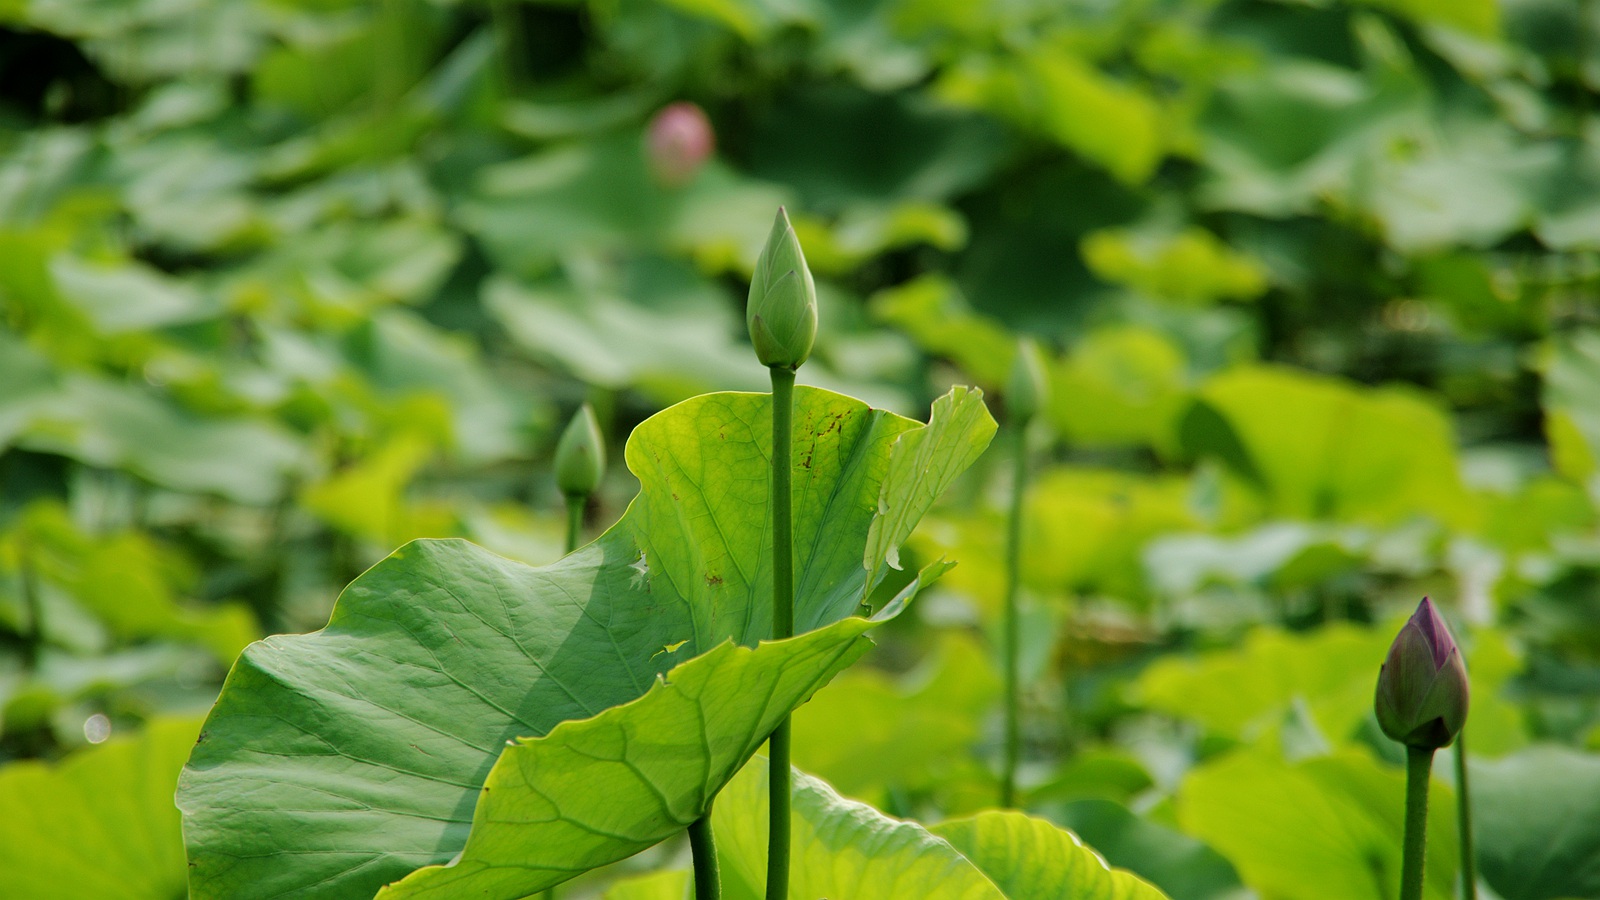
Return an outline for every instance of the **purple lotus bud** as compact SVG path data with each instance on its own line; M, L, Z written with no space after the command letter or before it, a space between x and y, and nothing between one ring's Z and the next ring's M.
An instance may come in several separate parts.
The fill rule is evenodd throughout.
M647 160L652 174L665 187L679 187L689 183L714 151L715 136L707 116L699 106L690 102L676 102L660 110L652 119L646 133Z
M1378 676L1375 704L1376 717L1385 735L1406 745L1426 749L1437 749L1449 745L1463 728L1468 712L1469 687L1467 675L1459 648L1430 599L1425 597L1396 637Z

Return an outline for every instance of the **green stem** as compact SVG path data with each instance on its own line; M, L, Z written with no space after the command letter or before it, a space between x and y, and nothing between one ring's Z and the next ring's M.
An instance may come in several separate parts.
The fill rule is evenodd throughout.
M794 630L793 589L793 555L791 525L791 457L794 372L788 369L771 367L773 439L772 471L773 595L773 632L776 639L792 637ZM785 717L770 737L769 798L769 837L766 900L788 900L790 862L790 806L791 786L789 718Z
M20 537L18 543L18 571L20 594L28 618L24 635L23 666L24 671L31 673L37 670L45 639L43 605L40 600L33 561L32 549L27 537Z
M1461 900L1476 900L1476 876L1474 843L1465 741L1466 737L1464 729L1457 738L1455 749L1455 771L1458 814L1459 843L1461 854L1461 885L1460 892Z
M1019 658L1020 636L1018 597L1020 582L1021 536L1025 486L1027 476L1026 421L1022 419L1013 425L1013 477L1006 537L1002 652L1004 669L1005 730L1000 797L1000 805L1005 809L1016 805L1016 774L1020 744Z
M1407 746L1407 775L1403 861L1400 900L1422 900L1428 794L1434 750Z
M587 495L570 495L566 497L567 511L567 524L565 553L571 553L577 548L581 539L583 521L587 500Z
M712 813L709 805L704 815L688 827L693 863L695 893L694 900L721 900L721 887L719 867L715 847L711 818Z

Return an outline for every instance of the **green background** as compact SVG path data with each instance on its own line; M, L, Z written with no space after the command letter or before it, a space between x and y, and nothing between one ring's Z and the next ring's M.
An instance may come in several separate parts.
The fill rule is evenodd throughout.
M461 537L533 565L561 557L562 510L550 463L559 429L582 400L594 403L616 461L629 430L668 405L704 391L765 389L743 330L744 287L777 205L786 204L817 279L822 331L800 379L920 420L951 384L977 384L1006 429L1002 390L1019 335L1045 344L1052 398L1028 436L1033 469L1024 537L1025 803L1175 898L1383 899L1395 880L1402 760L1370 718L1372 679L1400 619L1431 594L1461 641L1474 685L1469 731L1483 887L1508 900L1600 898L1600 115L1600 5L1590 0L994 0L600 0L554 3L435 0L0 0L0 879L17 898L182 896L186 870L172 790L198 724L242 648L261 636L319 629L343 586L412 537ZM797 713L795 763L845 796L977 841L978 826L935 825L994 805L1000 733L996 647L1009 442L1000 439L923 520L882 590L943 555L960 563L905 614L873 631L878 647ZM654 115L676 100L706 111L716 150L681 183L663 178L647 138ZM676 839L566 890L572 896L677 897L686 851ZM1450 752L1438 759L1429 897L1449 897L1455 878ZM616 463L585 518L590 537L617 521L639 485Z

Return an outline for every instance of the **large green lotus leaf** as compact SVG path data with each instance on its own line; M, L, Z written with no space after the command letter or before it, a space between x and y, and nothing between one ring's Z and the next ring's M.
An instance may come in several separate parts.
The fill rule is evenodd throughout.
M935 95L957 106L986 110L1054 140L1130 185L1140 184L1149 178L1164 154L1159 108L1146 92L1103 73L1065 47L1039 45L1026 53L986 60L974 55L947 71L935 85Z
M384 310L353 330L346 346L347 355L374 387L395 401L422 396L437 399L448 412L451 424L451 447L458 458L468 465L482 465L516 456L521 449L522 431L530 418L548 419L542 403L525 401L497 382L471 342L431 325L408 311Z
M692 897L689 872L684 870L666 870L619 880L611 885L603 895L603 900L685 900Z
M576 870L633 852L669 818L693 817L698 794L661 808L648 785L714 791L719 777L707 764L753 750L762 735L744 706L729 709L698 751L650 755L647 785L614 743L625 733L638 745L681 738L652 731L648 723L701 690L717 694L723 677L755 678L781 670L783 697L755 715L761 723L805 699L858 644L867 622L850 618L876 583L861 549L879 517L912 523L949 480L980 453L995 429L978 392L958 388L937 402L927 427L824 390L797 389L793 479L798 629L833 628L749 653L724 644L752 646L771 633L768 515L770 420L767 394L715 394L694 398L656 415L636 428L624 454L642 489L621 520L594 543L548 567L529 568L460 541L421 541L408 545L349 585L320 633L270 638L247 649L231 673L184 776L178 800L185 812L194 897L363 896L423 865L447 863L464 848L481 788L509 739L548 736L509 753L502 774L538 769L537 789L564 796L576 758L594 753L576 820L609 834L567 862ZM553 733L561 723L637 701L633 707ZM892 452L907 437L921 437L917 454ZM927 465L926 455L959 463Z
M628 300L608 292L578 290L564 285L530 286L499 274L484 281L483 306L506 330L512 340L539 360L551 362L591 383L619 390L633 388L670 401L691 395L709 385L760 388L765 376L748 364L750 351L732 338L738 333L728 299L705 283L673 290L661 300L650 305L631 293Z
M214 494L244 504L268 504L280 498L289 475L304 467L304 445L295 435L270 420L247 415L203 418L128 383L80 371L63 371L33 347L8 332L0 332L0 382L7 386L0 394L0 439L34 451L70 457L91 466L125 470L171 490Z
M1198 658L1166 657L1148 667L1134 684L1134 694L1143 705L1203 724L1210 731L1236 739L1251 740L1271 731L1296 702L1306 702L1326 736L1337 739L1349 735L1372 705L1372 684L1393 635L1337 622L1307 636L1266 629L1252 631L1241 648L1209 653Z
M76 39L87 57L114 82L142 85L161 78L237 72L246 67L254 58L267 33L266 24L272 20L263 8L248 3L193 0L31 0L0 7L0 19L25 23L31 28Z
M0 769L0 815L5 839L0 841L1 894L10 900L65 900L84 896L118 900L165 900L184 896L185 870L181 846L179 817L169 798L199 725L192 719L156 720L141 734L77 752L58 765L22 761Z
M845 795L878 803L892 789L924 790L949 783L951 774L976 769L971 749L981 741L983 720L1000 693L1000 679L978 641L956 632L943 636L937 650L924 665L898 680L874 668L861 667L840 675L834 688L796 711L793 721L793 756L796 766L818 774ZM986 775L981 780L991 799L993 787ZM849 729L840 729L841 722L852 723Z
M949 109L918 93L865 90L838 79L821 84L796 83L759 108L748 125L748 165L755 176L795 188L806 211L834 213L887 206L906 200L942 202L965 193L985 181L1003 162L1013 140L997 122L987 116ZM853 18L870 16L869 5L844 3L834 8ZM916 65L917 51L901 43L888 52ZM805 240L810 265L812 242Z
M1386 244L1403 254L1419 254L1462 245L1487 248L1522 230L1538 213L1539 192L1556 173L1561 154L1555 148L1522 139L1511 126L1495 117L1444 123L1438 149L1411 159L1379 163L1363 201L1381 227Z
M650 251L693 252L718 269L735 267L730 262L754 260L773 207L786 201L786 192L777 186L748 178L716 160L709 161L689 183L678 188L663 187L650 173L638 130L626 129L584 141L563 143L525 157L482 167L460 209L459 222L480 241L489 259L506 274L534 279L549 274L563 258L587 254Z
M797 638L759 645L754 651L728 642L676 668L641 698L586 720L563 722L543 738L522 739L503 751L483 786L465 848L450 864L424 868L378 893L383 900L470 897L518 900L566 880L579 872L617 861L674 835L704 815L719 791L790 711L868 648L861 636L876 622L854 616ZM906 593L914 593L926 579L919 579Z
M179 599L193 590L194 575L183 560L140 530L101 535L88 534L73 522L68 510L55 502L43 501L29 506L18 518L14 530L0 535L0 573L10 574L20 569L25 555L51 612L44 616L46 633L55 636L57 617L70 622L74 615L49 600L59 590L60 600L93 615L114 637L130 640L163 637L194 641L207 647L223 665L229 664L260 632L253 615L239 603L197 607L183 605Z
M1142 553L1149 542L1166 532L1190 531L1197 523L1188 499L1192 489L1188 480L1174 476L1145 476L1109 469L1062 466L1043 471L1029 488L1023 532L1023 584L1042 593L1098 592L1136 602L1149 596ZM1004 525L998 515L964 514L939 517L938 525L919 532L916 544L931 556L947 553L972 562L951 575L952 583L983 606L987 613L998 614L1001 598Z
M1472 790L1480 874L1505 900L1548 900L1600 896L1600 755L1552 746L1532 747L1499 761L1472 766Z
M988 812L928 829L914 822L893 819L864 804L842 798L823 782L796 770L792 806L792 897L860 900L1163 900L1163 895L1128 873L1110 870L1100 858L1068 832L1019 812ZM753 900L763 893L767 839L767 761L757 756L725 789L712 816L728 900Z
M1103 281L1123 285L1147 297L1178 304L1209 305L1225 299L1252 300L1264 293L1269 285L1262 265L1250 256L1232 249L1209 231L1195 226L1180 231L1119 228L1100 229L1086 236L1079 247L1090 270Z
M1149 445L1166 452L1174 441L1177 417L1187 396L1188 363L1183 350L1175 341L1154 328L1135 325L1115 325L1096 328L1079 341L1068 356L1052 368L1049 414L1052 425L1074 443L1100 446Z
M930 829L951 843L1002 889L1006 897L1012 900L1099 898L1106 900L1165 900L1161 892L1129 872L1113 870L1075 835L1044 820L1013 811L986 811L974 816L948 821Z
M949 844L915 823L893 819L862 803L842 798L823 782L795 770L791 806L791 896L810 898L848 897L852 900L901 900L910 896L927 900L1004 900L1001 891ZM755 757L723 791L712 817L727 900L753 900L762 896L766 867L768 819L768 766L765 757Z
M211 317L217 312L192 286L140 263L128 262L112 265L93 265L63 254L52 261L50 268L58 295L68 305L83 315L97 334L106 335L150 330Z
M1450 418L1443 411L1411 391L1397 388L1370 389L1284 367L1254 365L1235 368L1208 381L1180 426L1180 440L1191 453L1217 456L1262 488L1275 513L1293 517L1321 517L1390 522L1420 513L1448 523L1461 520L1465 501Z
M1574 330L1552 338L1540 353L1540 367L1544 375L1542 403L1546 413L1546 431L1551 447L1552 462L1562 474L1581 482L1588 482L1600 468L1600 400L1600 336L1600 330Z
M1015 340L999 321L974 311L955 283L940 275L926 275L878 292L871 300L872 316L905 332L927 354L949 358L981 386L1003 386L1015 352Z
M281 498L289 477L304 468L305 448L300 438L270 419L251 416L202 418L125 383L76 372L63 376L60 393L39 408L32 430L18 439L18 444L32 450L64 455L95 466L124 469L172 490L214 494L244 504L266 505Z
M1051 818L1069 828L1101 853L1111 865L1128 868L1168 893L1172 900L1248 900L1254 895L1241 884L1233 866L1210 847L1165 825L1137 816L1121 803L1109 799L1096 797L1073 801L1052 811Z
M1246 885L1278 900L1388 900L1398 894L1404 819L1404 772L1381 766L1369 757L1352 751L1291 764L1263 754L1239 751L1188 773L1177 795L1177 814L1182 828L1205 841L1233 863ZM1453 796L1436 778L1432 785L1425 870L1424 900L1450 900L1458 858Z
M1322 196L1349 197L1359 187L1362 170L1383 162L1376 150L1426 124L1427 88L1415 72L1385 79L1381 85L1346 67L1298 56L1277 60L1259 71L1224 78L1199 123L1208 176L1199 200L1208 206L1278 217L1313 211Z

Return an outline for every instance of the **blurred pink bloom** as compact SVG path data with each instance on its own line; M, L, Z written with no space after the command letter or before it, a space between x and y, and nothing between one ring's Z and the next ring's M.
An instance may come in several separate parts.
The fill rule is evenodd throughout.
M660 110L651 120L646 133L646 150L649 167L658 182L667 187L679 187L689 183L714 150L715 136L707 116L698 105L685 101L671 104Z

